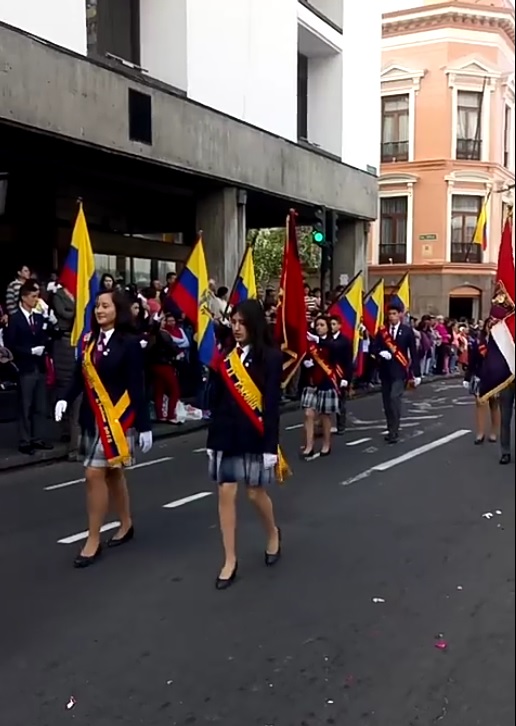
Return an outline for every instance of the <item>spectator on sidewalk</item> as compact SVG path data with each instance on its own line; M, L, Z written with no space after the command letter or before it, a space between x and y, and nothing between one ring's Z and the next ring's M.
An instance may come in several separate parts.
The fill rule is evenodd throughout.
M28 266L24 265L17 271L17 277L8 285L6 292L6 311L9 316L14 315L18 310L20 302L20 290L23 284L31 278L31 271Z

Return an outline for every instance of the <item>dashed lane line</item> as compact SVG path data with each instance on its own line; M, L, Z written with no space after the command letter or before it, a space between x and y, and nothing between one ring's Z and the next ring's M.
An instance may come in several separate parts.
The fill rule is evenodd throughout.
M158 459L139 463L127 468L127 471L131 471L156 465L168 462L174 459L171 457L163 457ZM53 491L65 488L85 482L85 478L80 478L44 487L44 491Z

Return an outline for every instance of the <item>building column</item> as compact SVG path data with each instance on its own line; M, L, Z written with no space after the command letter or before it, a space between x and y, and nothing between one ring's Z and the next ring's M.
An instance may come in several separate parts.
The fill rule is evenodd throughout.
M363 272L365 289L367 289L367 252L368 236L370 223L362 220L341 220L339 226L337 242L334 249L333 262L332 287L338 286L341 275L347 275L350 281L359 271Z
M233 284L245 249L246 237L246 192L233 187L225 187L197 200L196 221L197 229L202 230L209 277L215 279L218 286L226 285L229 289Z

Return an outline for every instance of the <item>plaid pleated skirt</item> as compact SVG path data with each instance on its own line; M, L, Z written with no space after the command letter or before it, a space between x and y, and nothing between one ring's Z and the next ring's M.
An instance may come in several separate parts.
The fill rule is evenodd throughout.
M250 487L266 487L276 481L275 468L265 469L263 465L263 455L250 453L236 456L225 455L221 452L214 452L213 456L209 461L209 472L211 479L218 484L229 483L233 483L244 484Z
M85 468L98 468L102 469L109 468L123 468L134 465L136 460L135 456L137 439L136 432L133 428L126 433L126 438L128 445L130 456L130 460L124 464L120 464L110 465L107 460L98 429L93 436L88 432L83 432L80 439L79 450Z
M301 407L304 409L314 409L318 414L329 415L339 413L340 409L340 399L335 389L323 390L319 390L314 387L305 387L302 392L301 399Z

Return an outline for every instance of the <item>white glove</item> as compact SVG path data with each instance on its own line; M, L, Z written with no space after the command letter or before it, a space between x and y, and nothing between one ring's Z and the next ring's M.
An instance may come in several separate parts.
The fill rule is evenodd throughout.
M153 444L153 437L151 431L149 431L140 433L139 438L139 445L142 452L144 454L148 453L151 449Z
M307 340L312 341L310 342L318 343L319 341L319 336L313 334L309 332L307 332Z
M43 355L45 351L45 347L43 346L36 346L31 349L31 351L32 355L37 356L39 357Z
M310 359L306 359L308 360L304 360L303 364L305 368L309 368L314 367L314 361Z
M278 457L276 454L264 453L263 456L263 463L264 467L266 470L271 469L275 467L278 461Z
M379 356L386 361L391 361L392 359L392 355L389 351L383 350L381 352L380 350Z
M140 345L142 349L144 349L148 346L148 342L149 341L141 339L143 340L140 340Z
M64 400L59 400L56 404L55 408L54 417L56 422L60 422L67 410L68 406L67 402Z
M214 458L214 450L210 449L207 449L206 451L209 461L212 462Z
M464 389L468 391L470 390L470 382L464 380L462 384Z
M340 383L340 388L347 388L349 384L347 380L343 379Z
M421 383L421 377L414 377L413 382L414 387L418 387Z

